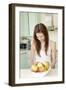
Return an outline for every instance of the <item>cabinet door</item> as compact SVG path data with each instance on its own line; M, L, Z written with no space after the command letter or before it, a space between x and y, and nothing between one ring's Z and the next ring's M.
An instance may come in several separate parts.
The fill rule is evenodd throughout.
M29 24L30 36L33 36L34 28L35 26L38 22L37 17L37 13L29 13Z
M27 53L20 53L20 63L19 61L20 65L20 69L26 69L30 67L29 60L29 54Z
M19 20L20 18L19 22L20 20L19 24L20 36L20 37L25 36L29 36L29 19L28 21L29 17L27 12L20 12Z

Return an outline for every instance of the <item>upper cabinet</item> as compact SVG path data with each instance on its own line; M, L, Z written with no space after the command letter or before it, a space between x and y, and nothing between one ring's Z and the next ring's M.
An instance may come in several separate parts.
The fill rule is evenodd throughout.
M20 12L19 17L19 27L20 33L20 37L25 36L29 36L29 31L30 33L29 28L29 17L28 13L22 12Z
M21 23L19 23L20 37L27 36L33 36L34 28L36 24L41 23L45 24L47 26L48 30L52 30L50 31L55 30L56 30L58 26L58 20L57 22L58 18L58 15L57 14L47 13L42 13L36 12L38 13L34 12L20 12L19 17L19 22Z
M34 28L37 23L40 23L40 18L39 13L29 13L29 24L30 36L33 36Z

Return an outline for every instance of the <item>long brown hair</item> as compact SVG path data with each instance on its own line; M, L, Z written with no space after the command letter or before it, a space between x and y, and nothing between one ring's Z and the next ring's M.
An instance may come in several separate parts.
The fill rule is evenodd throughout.
M45 52L47 56L47 52L49 43L49 38L48 31L45 25L41 23L40 23L36 25L34 29L34 33L33 37L35 42L35 47L38 55L40 56L41 43L40 42L37 38L36 33L43 33L43 34L45 38L44 42L45 40L45 47L44 45L45 49Z

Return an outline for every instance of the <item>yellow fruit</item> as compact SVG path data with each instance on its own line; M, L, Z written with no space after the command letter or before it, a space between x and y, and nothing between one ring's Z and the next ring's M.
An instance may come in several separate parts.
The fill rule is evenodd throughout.
M40 72L44 72L45 70L44 66L42 66L38 68L39 73Z
M39 62L37 65L38 69L38 72L42 72L45 71L44 65L43 64Z
M45 61L47 62L42 63L40 62L36 62L36 63L32 65L31 70L34 72L43 72L48 71L49 67L49 62Z
M33 72L37 72L38 70L38 69L37 65L33 64L31 68L31 69Z
M45 67L46 72L49 68L49 63L47 62L44 63Z
M37 65L38 67L42 67L43 66L42 63L39 62Z

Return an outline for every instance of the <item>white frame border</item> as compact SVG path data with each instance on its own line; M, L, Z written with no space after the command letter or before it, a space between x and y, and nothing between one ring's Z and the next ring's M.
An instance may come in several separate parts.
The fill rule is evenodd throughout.
M51 82L58 81L62 81L62 41L63 43L62 38L62 9L58 9L48 8L40 8L26 7L15 7L15 84L29 83L38 82L48 82L53 81ZM39 79L36 80L32 78L28 79L22 79L24 78L20 79L19 78L19 13L20 11L29 12L40 12L38 11L43 12L47 13L45 12L51 13L58 13L58 75L59 76L55 77L48 78L48 80L43 80L41 79L37 80Z

